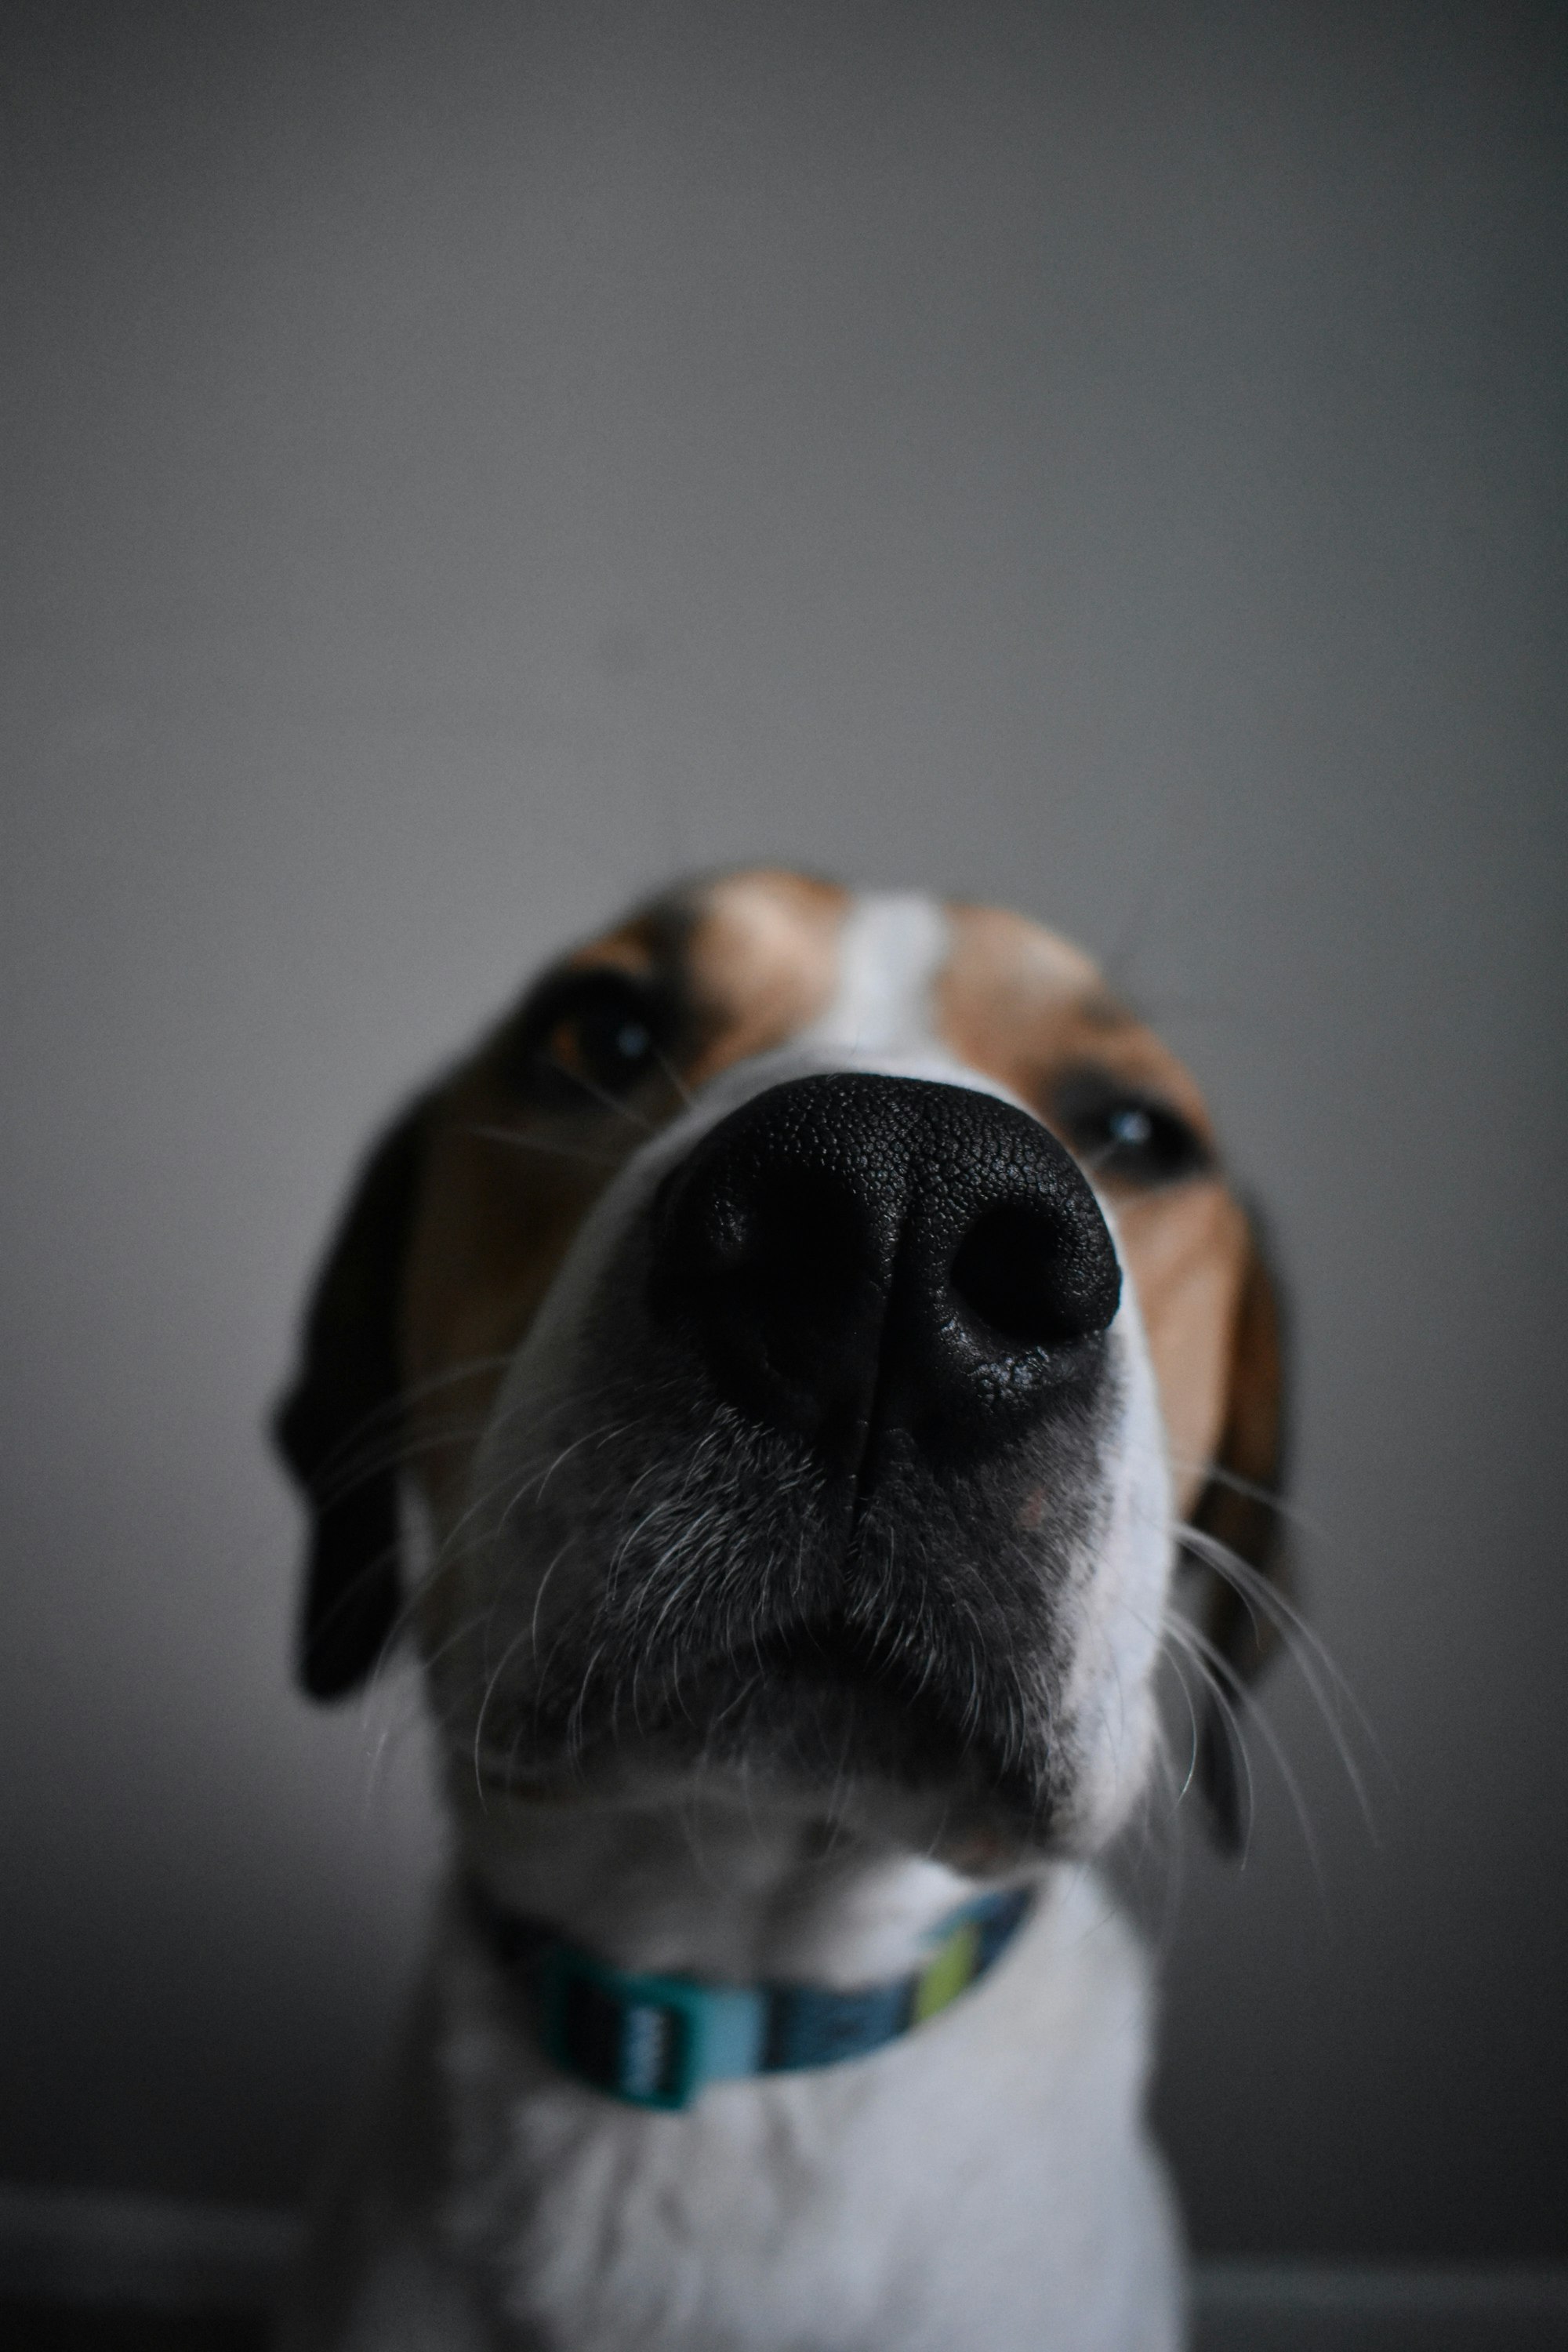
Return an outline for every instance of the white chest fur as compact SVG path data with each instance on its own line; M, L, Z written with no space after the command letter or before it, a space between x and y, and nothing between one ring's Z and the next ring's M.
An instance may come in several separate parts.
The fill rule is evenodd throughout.
M510 1990L456 1916L445 1933L416 2065L420 2127L434 2126L448 2168L434 2210L399 2215L394 2149L381 2150L383 2247L360 2278L345 2337L353 2346L456 2352L496 2345L576 2352L1170 2352L1181 2336L1176 2236L1163 2174L1141 2126L1149 2001L1142 1955L1092 1872L1061 1871L1039 1912L984 1984L899 2043L845 2066L713 2087L681 2116L632 2111L555 2074L537 2053Z

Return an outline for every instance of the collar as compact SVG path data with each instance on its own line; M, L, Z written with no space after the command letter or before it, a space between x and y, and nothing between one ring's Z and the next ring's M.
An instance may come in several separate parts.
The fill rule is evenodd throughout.
M849 1990L788 1982L731 1983L692 1976L622 1970L540 1923L505 1910L474 1880L466 1890L471 1914L493 1956L529 1998L541 2046L562 2071L618 2100L644 2108L683 2110L709 2083L826 2065L867 2055L939 2013L989 1971L1029 1913L1033 1891L1020 1888L983 1895L943 1918L930 1933L928 1958L915 1973Z

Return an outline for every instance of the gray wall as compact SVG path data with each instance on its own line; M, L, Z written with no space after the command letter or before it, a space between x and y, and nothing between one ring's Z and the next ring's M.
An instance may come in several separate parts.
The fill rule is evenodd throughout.
M286 1684L295 1518L257 1436L310 1260L351 1157L384 1107L553 947L672 867L761 856L1020 902L1097 948L1197 1066L1293 1273L1300 1349L1300 1485L1313 1622L1376 1729L1347 1733L1374 1835L1299 1671L1279 1675L1268 1717L1300 1801L1259 1743L1259 1824L1246 1870L1221 1872L1188 1836L1170 1945L1163 2122L1206 2247L1464 2255L1562 2250L1564 2091L1562 1102L1565 20L1558 8L1278 5L66 7L8 11L5 704L7 1623L0 1663L5 1936L0 2172L216 2195L291 2196L404 1979L432 1843L406 1687L336 1717L310 1712Z

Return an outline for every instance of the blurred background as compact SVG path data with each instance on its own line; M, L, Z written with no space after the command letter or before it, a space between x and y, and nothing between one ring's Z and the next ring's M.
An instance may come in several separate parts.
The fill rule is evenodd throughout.
M289 1684L297 1518L260 1438L308 1272L356 1152L386 1109L562 942L678 868L761 858L1014 902L1084 940L1193 1062L1276 1236L1296 1304L1301 1541L1310 1621L1373 1727L1340 1701L1348 1767L1300 1669L1273 1683L1247 1865L1217 1865L1189 1822L1173 1841L1159 2120L1205 2252L1449 2261L1568 2253L1563 1499L1564 411L1568 404L1568 18L1558 5L950 4L110 5L10 5L4 99L5 1157L0 2178L16 2183L289 2204L396 2011L437 1849L407 1683L339 1712L312 1711Z

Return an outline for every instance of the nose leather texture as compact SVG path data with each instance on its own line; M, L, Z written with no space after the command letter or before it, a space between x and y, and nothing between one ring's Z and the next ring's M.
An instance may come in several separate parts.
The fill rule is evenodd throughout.
M1120 1303L1121 1274L1112 1241L1090 1189L1068 1153L1038 1121L985 1094L923 1080L838 1073L772 1087L721 1122L667 1180L656 1200L650 1305L657 1318L693 1340L720 1391L749 1416L803 1435L834 1467L861 1475L873 1457L913 1447L928 1459L973 1458L1006 1443L1084 1392L1103 1361L1102 1336Z

